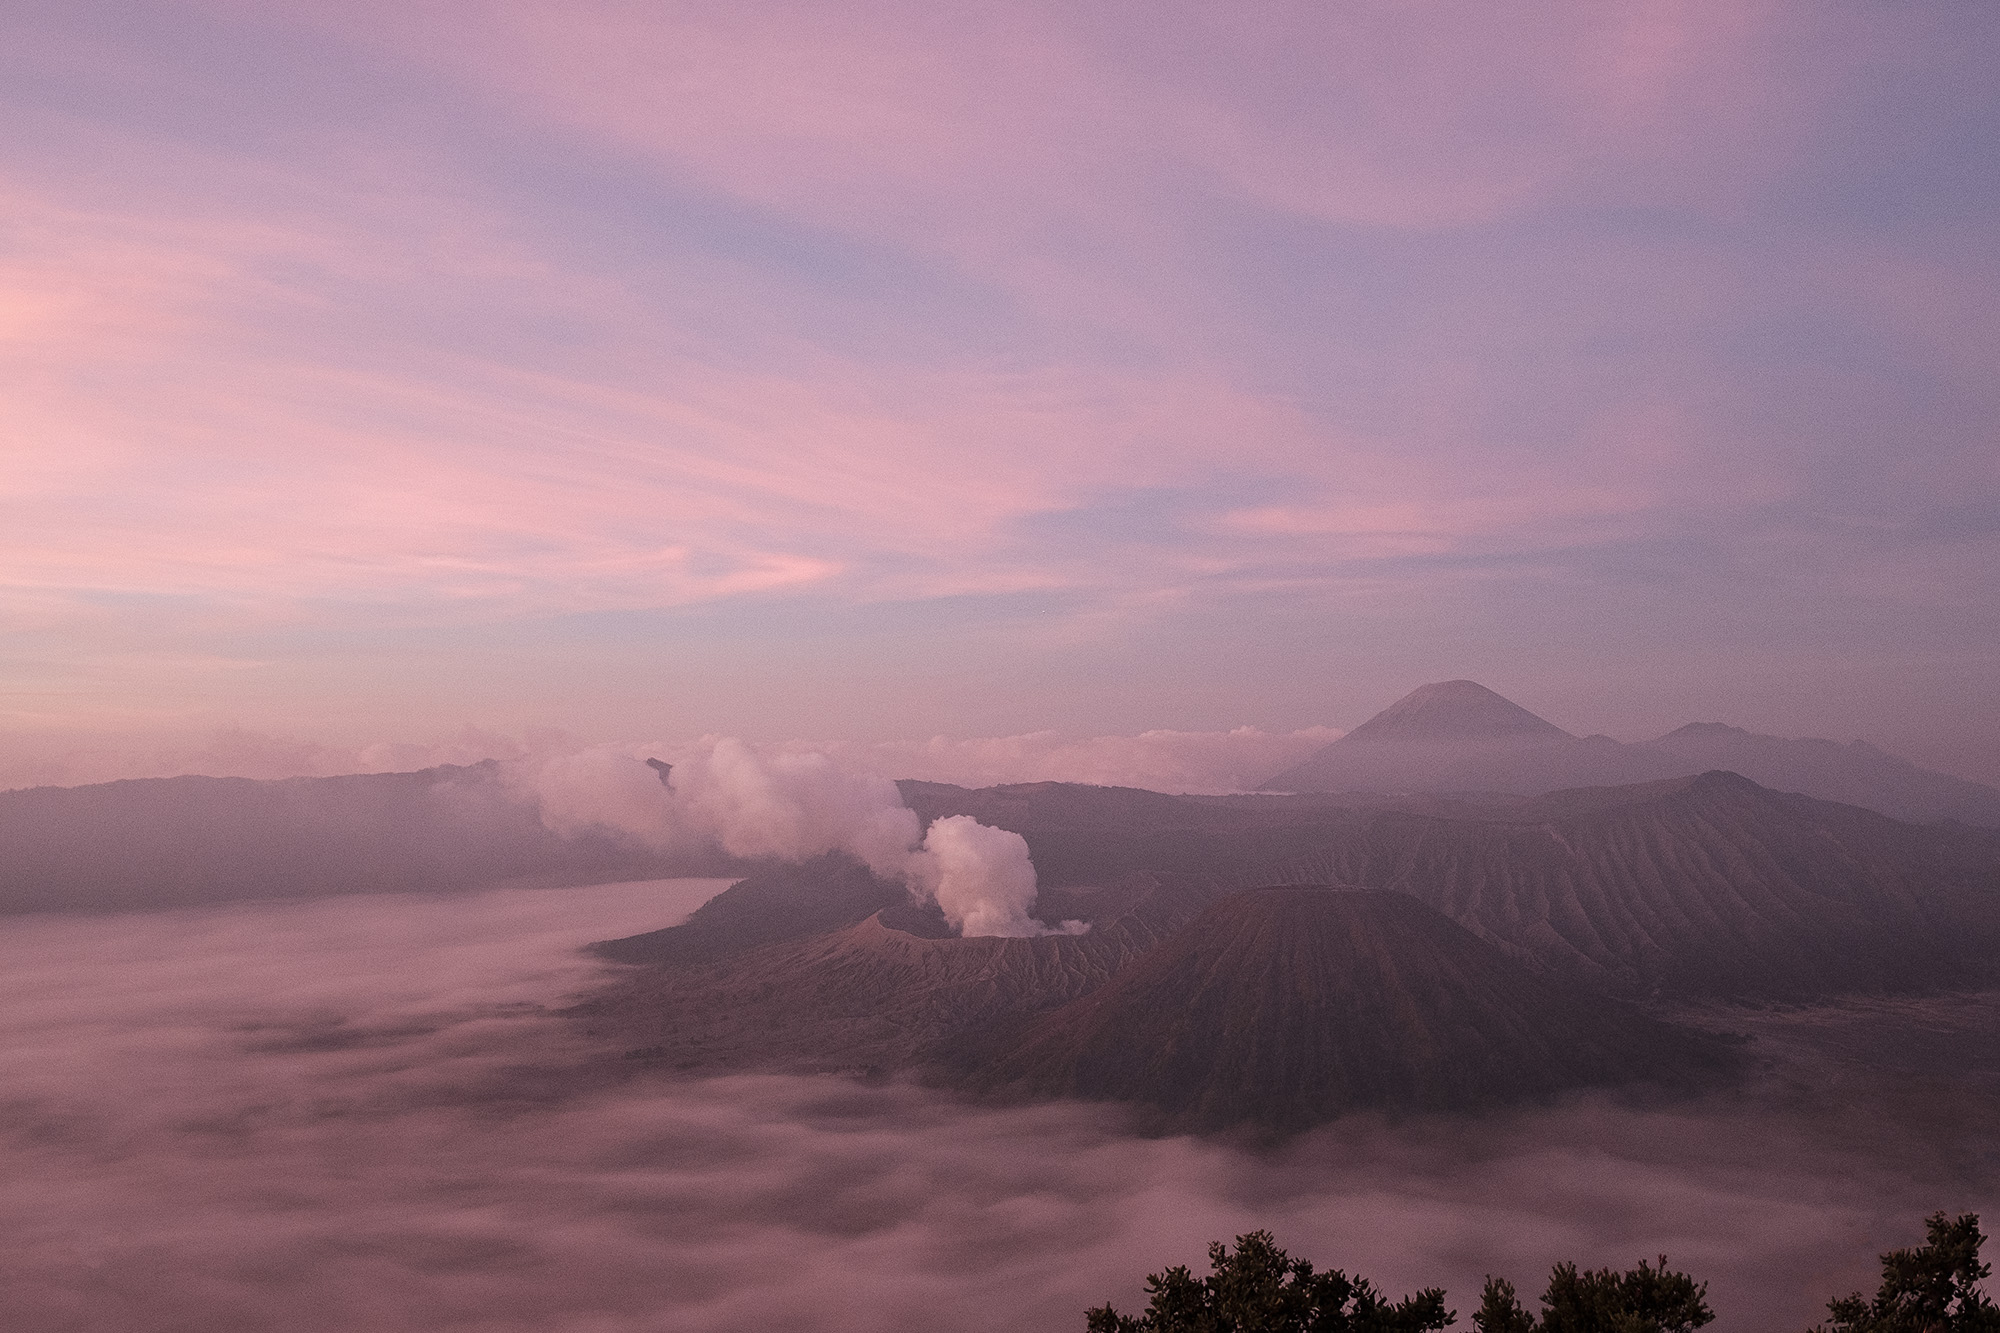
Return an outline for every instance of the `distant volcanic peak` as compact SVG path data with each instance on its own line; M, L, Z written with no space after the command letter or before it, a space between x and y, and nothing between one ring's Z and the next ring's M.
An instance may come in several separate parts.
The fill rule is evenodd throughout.
M1677 737L1747 737L1753 734L1744 729L1720 722L1690 722L1659 738L1662 742Z
M1632 784L1568 788L1552 791L1505 813L1509 822L1536 822L1600 816L1624 818L1634 811L1700 807L1764 808L1776 799L1774 792L1733 771L1711 770L1700 774Z
M1489 740L1571 740L1570 734L1483 686L1465 679L1422 685L1335 742L1336 746L1359 742L1443 742Z
M1752 780L1730 770L1712 769L1701 773L1662 779L1648 782L1562 789L1547 793L1538 800L1543 803L1558 805L1573 799L1595 797L1608 807L1639 804L1689 793L1713 795L1759 793L1767 791Z
M1732 770L1712 769L1693 776L1654 784L1638 784L1633 790L1655 787L1663 795L1722 802L1730 805L1767 807L1780 802L1779 794Z
M1708 791L1761 792L1765 790L1761 785L1742 775L1731 770L1719 769L1709 769L1686 780L1690 789Z

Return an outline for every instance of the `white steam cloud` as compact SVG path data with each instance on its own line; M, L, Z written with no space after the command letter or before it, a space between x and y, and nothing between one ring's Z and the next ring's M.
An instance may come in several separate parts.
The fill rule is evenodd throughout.
M849 853L883 878L903 880L920 900L934 902L961 935L1022 937L1053 933L1078 933L1085 927L1070 921L1054 932L1032 916L1038 885L1026 843L1018 834L980 824L967 815L940 819L926 833L890 779L837 762L821 752L784 749L767 752L735 738L708 738L692 746L643 747L646 753L671 755L671 782L627 747L602 747L514 764L510 779L538 803L544 824L561 834L607 829L663 851L712 843L737 856L801 860L834 851Z
M1079 934L1087 927L1071 920L1054 932L1030 915L1037 896L1036 874L1024 839L1019 834L981 824L971 816L959 815L934 820L925 837L922 850L911 855L908 875L912 886L934 901L962 935L1022 937L1052 933Z

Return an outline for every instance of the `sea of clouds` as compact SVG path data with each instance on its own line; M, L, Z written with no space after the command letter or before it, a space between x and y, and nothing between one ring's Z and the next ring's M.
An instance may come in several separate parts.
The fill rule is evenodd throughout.
M1396 1292L1441 1282L1466 1316L1488 1271L1535 1290L1554 1259L1623 1265L1660 1252L1712 1281L1718 1331L1805 1328L1827 1295L1870 1282L1874 1252L1914 1238L1932 1208L2000 1210L1991 1107L1975 1102L1933 1114L1919 1098L1885 1116L1858 1064L1819 1067L1797 1052L1757 1090L1691 1106L1643 1107L1590 1098L1487 1120L1344 1121L1272 1153L1185 1138L1135 1139L1107 1107L980 1109L910 1086L771 1076L655 1082L580 1044L555 1010L600 975L577 945L674 921L722 885L714 880L448 896L358 896L121 915L9 917L0 929L0 1326L31 1330L566 1333L1081 1328L1083 1308L1107 1299L1136 1305L1146 1271L1200 1259L1207 1241L1263 1226L1312 1259L1361 1271ZM1775 1047L1813 1048L1819 1016L1777 1019Z

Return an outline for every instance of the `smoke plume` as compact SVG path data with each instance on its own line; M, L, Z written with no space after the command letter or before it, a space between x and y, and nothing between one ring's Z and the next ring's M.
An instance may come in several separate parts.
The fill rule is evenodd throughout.
M1036 874L1025 841L1016 833L984 826L967 815L938 820L926 833L890 779L836 762L820 751L762 750L736 738L708 738L690 747L641 747L641 752L673 755L667 778L626 747L601 747L515 765L512 780L538 802L543 821L551 830L568 835L605 828L661 851L684 850L709 842L736 856L801 860L836 850L850 854L883 878L903 880L920 901L934 901L965 936L1032 936L1051 932L1031 915L1037 896ZM1082 925L1067 922L1058 933L1080 933Z
M1088 927L1070 920L1054 931L1033 918L1031 911L1037 895L1036 875L1025 840L1017 833L983 825L969 815L958 815L935 820L926 834L922 850L910 856L909 877L912 887L936 902L949 922L965 936L1026 937L1053 933L1080 934Z

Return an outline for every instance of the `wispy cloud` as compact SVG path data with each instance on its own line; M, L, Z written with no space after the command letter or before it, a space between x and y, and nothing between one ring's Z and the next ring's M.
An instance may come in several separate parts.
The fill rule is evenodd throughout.
M1341 666L1366 691L1406 684L1400 658L1526 656L1553 637L1612 671L1651 659L1657 636L1619 624L1631 600L1689 644L1721 598L1772 661L1823 649L1797 619L1883 624L1871 651L1893 660L1926 617L1965 660L1994 646L1974 591L2000 537L1991 446L1995 182L1981 132L2000 114L1971 73L1999 38L1982 15L1706 4L1378 9L1043 6L948 16L923 7L187 3L162 10L99 0L10 19L0 254L0 586L20 688L70 690L76 708L184 707L204 686L108 684L107 660L269 660L256 713L341 711L366 728L435 712L431 667L385 652L394 634L448 635L507 726L533 711L487 664L496 636L578 674L596 652L576 618L715 607L800 624L799 607L930 606L923 655L942 660L991 600L1037 596L1044 680L1074 644L1121 633L1132 679L1162 670L1145 634L1231 621L1239 634L1324 654L1364 640L1401 646ZM1334 719L1297 710L1282 681L1250 673L1237 686L1289 726ZM826 629L812 651L895 668L880 637ZM1149 713L1100 726L1221 725L1181 712L1161 674ZM1018 686L1007 728L1040 726L1049 688ZM671 685L726 710L748 702L679 667ZM636 687L601 686L600 710L632 707ZM106 623L106 605L173 605ZM675 661L728 651L710 638Z

